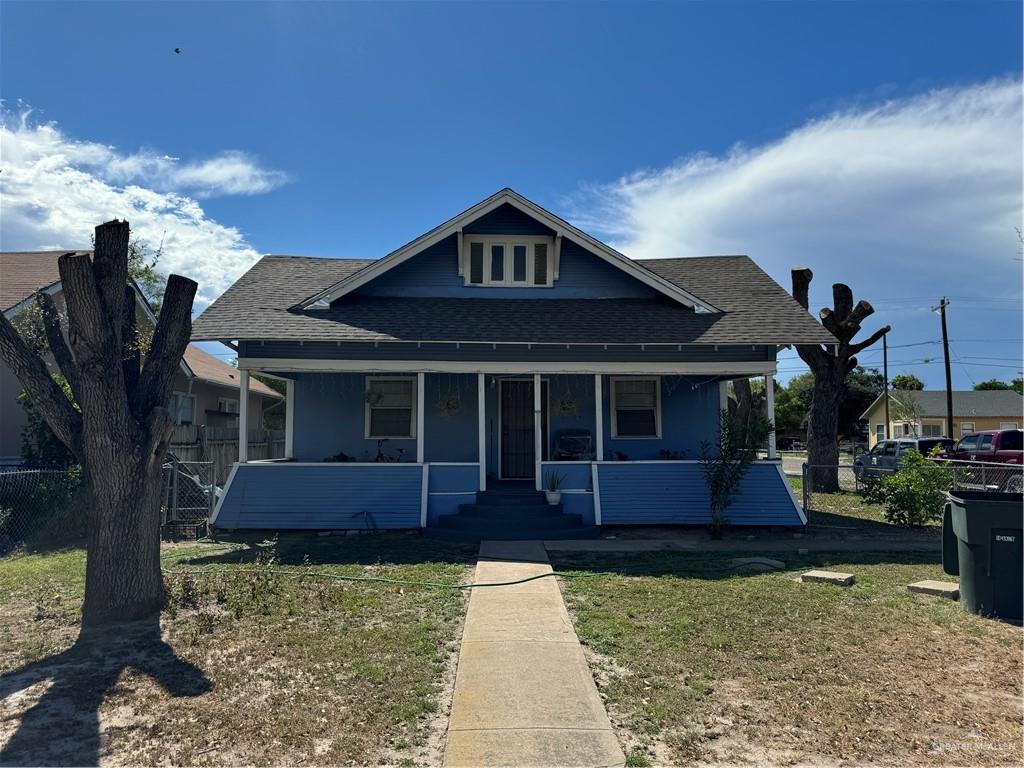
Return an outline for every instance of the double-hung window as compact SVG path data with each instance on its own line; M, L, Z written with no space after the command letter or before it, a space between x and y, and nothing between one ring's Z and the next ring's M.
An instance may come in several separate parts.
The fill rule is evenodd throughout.
M409 377L367 377L365 392L365 437L374 439L403 438L407 439L415 436L416 379Z
M512 287L547 287L552 285L553 275L552 254L552 238L541 236L480 236L466 235L463 244L463 273L466 285Z
M661 434L660 393L660 377L611 378L612 436L616 438L659 438Z

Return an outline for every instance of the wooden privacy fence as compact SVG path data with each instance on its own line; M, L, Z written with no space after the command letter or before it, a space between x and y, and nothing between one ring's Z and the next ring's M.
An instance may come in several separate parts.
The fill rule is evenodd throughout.
M181 462L212 462L214 469L214 483L222 486L226 481L232 465L238 458L238 428L191 425L176 425L174 429L169 450ZM285 454L285 430L251 429L248 433L248 460L283 458Z

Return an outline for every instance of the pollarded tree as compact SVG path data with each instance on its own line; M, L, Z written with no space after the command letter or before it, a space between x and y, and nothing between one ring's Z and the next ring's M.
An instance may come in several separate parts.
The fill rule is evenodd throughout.
M853 339L861 330L861 322L875 312L871 304L863 300L854 304L852 290L844 284L833 284L833 308L822 308L819 313L822 324L838 341L838 345L796 345L797 352L815 376L808 422L808 464L816 468L811 475L814 490L832 492L839 490L838 475L839 444L838 435L840 405L846 396L847 375L857 367L856 354L875 343L891 329L887 325L863 341L854 343ZM793 296L805 309L809 308L808 289L813 276L812 271L804 266L792 269Z
M58 264L67 313L65 329L51 296L41 293L37 296L50 352L69 386L73 402L51 375L39 351L29 346L7 319L0 316L0 358L11 368L59 440L76 456L88 476L91 487L83 625L140 619L159 611L165 600L159 557L161 468L174 425L167 407L174 376L190 336L192 303L197 285L191 280L174 274L169 277L160 316L144 359L136 335L135 290L128 281L129 222L115 220L96 227L94 255L69 253L60 257Z

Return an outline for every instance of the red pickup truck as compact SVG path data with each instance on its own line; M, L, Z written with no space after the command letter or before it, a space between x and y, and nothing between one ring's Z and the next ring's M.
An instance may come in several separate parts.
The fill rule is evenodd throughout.
M970 461L1019 465L1024 464L1024 431L1017 429L997 430L976 432L962 437L952 448L940 455L941 458L962 461ZM1021 488L1021 471L1007 473L1007 486L1005 490L1019 492Z

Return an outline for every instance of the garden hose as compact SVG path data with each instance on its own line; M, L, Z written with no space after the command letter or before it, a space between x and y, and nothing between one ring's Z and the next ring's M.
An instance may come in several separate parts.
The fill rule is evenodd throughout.
M591 577L599 574L592 572L570 572L552 571L512 580L494 582L452 583L399 579L384 577L347 575L321 571L296 571L279 568L241 568L230 566L217 566L212 565L193 568L160 568L164 574L173 576L226 574L234 573L258 572L297 578L323 578L341 581L366 582L394 585L463 590L477 588L502 587L518 585L540 579L552 577L574 578ZM750 563L741 563L717 568L679 569L674 573L695 574L726 572L749 567ZM223 547L209 547L194 553L189 553L189 556L213 551L224 552ZM763 564L761 566L781 570L775 566Z

